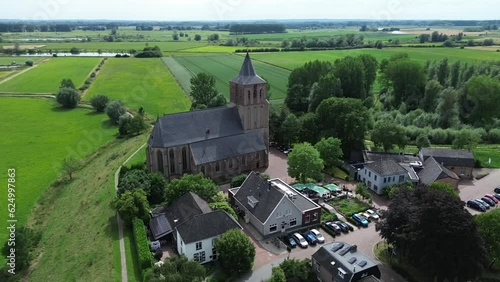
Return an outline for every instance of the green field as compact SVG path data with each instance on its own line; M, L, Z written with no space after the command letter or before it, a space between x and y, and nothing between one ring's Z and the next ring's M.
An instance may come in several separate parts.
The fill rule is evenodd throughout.
M79 48L81 52L89 51L106 50L120 52L128 52L133 49L138 51L143 49L147 44L152 47L158 45L162 52L171 52L175 51L177 52L186 49L201 47L206 45L208 43L203 43L192 41L180 41L178 42L89 42L53 43L45 43L42 45L46 45L40 50L49 50L68 51L74 47Z
M190 106L190 102L161 59L116 58L111 58L105 63L94 82L89 89L87 94L84 99L89 101L92 96L99 94L106 95L114 99L118 99L124 102L130 109L137 110L142 106L147 113L154 117L166 114L179 112L189 110Z
M423 64L428 60L440 60L446 57L452 62L459 60L462 62L475 63L479 60L500 60L500 53L496 52L490 52L479 49L439 48L387 48L383 49L366 49L344 50L319 51L309 52L290 52L268 53L253 53L251 58L264 62L292 70L293 69L301 66L307 62L315 60L329 61L333 62L337 59L347 56L357 56L363 54L370 54L376 57L379 62L385 58L389 58L393 55L399 53L405 53L409 54L410 58Z
M72 79L76 87L81 86L88 77L92 69L102 60L98 58L53 58L48 61L43 63L24 73L4 83L0 84L0 92L31 93L56 93L62 79L67 78Z
M17 62L15 63L24 65L26 61L31 60L35 62L35 63L38 62L44 58L42 57L1 57L0 55L0 65L9 65L13 62Z
M108 126L108 118L103 114L97 115L89 110L77 109L69 111L60 109L54 101L42 99L20 98L5 98L0 98L0 121L0 154L2 158L2 165L0 177L0 183L7 183L6 170L10 168L16 168L16 218L21 226L25 224L29 214L37 199L56 178L60 174L61 162L68 157L81 158L91 153L114 138L118 129ZM0 210L0 218L5 221L7 217L7 208ZM0 236L2 243L6 235L6 229L2 228L0 232ZM6 199L7 189L2 189L0 193L2 199Z
M190 56L174 56L175 60L177 61L193 74L204 72L214 75L216 78L216 86L217 90L229 98L229 81L235 77L239 72L243 62L244 57L236 55L216 55ZM288 79L289 71L271 65L256 61L254 61L253 64L257 74L268 80L271 86L270 92L272 93L271 100L282 100L286 95L286 86ZM173 69L174 74L179 81L186 80L185 75L178 77ZM185 83L182 81L181 85Z

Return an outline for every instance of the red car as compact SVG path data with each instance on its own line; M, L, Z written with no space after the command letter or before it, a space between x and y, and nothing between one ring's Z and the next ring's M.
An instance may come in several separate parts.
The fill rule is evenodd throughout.
M496 203L500 202L499 201L497 198L490 194L485 194L485 198L486 197L490 199Z

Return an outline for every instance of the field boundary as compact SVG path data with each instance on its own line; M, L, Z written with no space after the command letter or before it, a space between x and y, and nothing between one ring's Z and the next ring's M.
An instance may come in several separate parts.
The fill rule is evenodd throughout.
M177 76L172 69L175 64L175 67L178 67L180 72L185 72L182 74L188 75L192 78L195 74L188 69L183 65L176 60L174 56L170 56L168 57L163 57L162 60L167 67L178 84L183 90L187 96L191 99L189 94L190 86L190 82L183 83L179 80ZM189 83L189 88L188 86Z
M181 85L174 74L170 69L163 59L164 58L159 58L162 60L163 64L169 73L173 78L176 82L179 87L184 93L184 94L188 99L190 102L191 104L192 102L192 100L190 94L189 96L189 91L185 91L187 90ZM176 62L179 64L173 57L174 56L171 56L175 61Z
M41 64L49 60L50 60L50 58L46 58L44 59L43 59L39 62L33 66L32 66L12 75L8 76L2 80L1 79L0 84L2 84L24 73L37 67Z

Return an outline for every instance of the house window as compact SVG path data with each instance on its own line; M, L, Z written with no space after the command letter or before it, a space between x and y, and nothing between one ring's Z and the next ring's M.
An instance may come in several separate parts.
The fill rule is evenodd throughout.
M281 218L283 216L282 213L283 212L277 212L277 218Z
M374 175L374 179L376 182L377 178L377 175Z
M461 175L465 175L466 171L465 167L461 167L460 169L460 173Z
M185 146L182 150L182 155L183 167L183 171L186 171L187 169L187 154Z
M270 232L276 232L277 230L277 224L271 224L270 227Z
M291 210L289 209L287 209L285 215L287 216L291 215Z
M378 186L376 185L374 185L374 189L373 187L374 191L378 191Z
M387 181L387 178L385 176L383 182L384 183L388 182Z
M262 98L262 90L261 88L259 92L260 98Z
M248 103L250 100L250 89L248 92Z
M370 170L368 176L371 177L371 172Z
M318 214L316 211L313 215L313 221L317 221L318 219Z
M256 153L255 158L257 160L259 160L260 156L259 157L259 153Z
M196 245L196 250L201 250L202 248L202 242L197 242Z
M295 226L297 223L297 219L295 218L291 219L290 220L290 226Z
M200 263L205 261L206 259L205 255L205 251L201 251L203 252L196 253L194 254L193 259L194 261L199 262L200 262Z
M171 173L175 173L175 161L174 152L171 148L169 152L170 166L170 171Z
M220 165L218 161L215 166L215 171L218 172L220 171Z
M214 238L213 240L212 238L212 246L214 247L216 243L218 238Z
M403 176L405 175L401 175L399 176L399 180L400 184L402 182L404 182L405 177Z
M395 182L395 176L393 176L392 181Z
M364 170L365 176L367 172L367 171L365 168Z
M205 251L201 251L203 252L200 252L200 262L205 262L206 258L205 255Z
M305 222L306 224L310 222L310 215L309 214L305 216Z

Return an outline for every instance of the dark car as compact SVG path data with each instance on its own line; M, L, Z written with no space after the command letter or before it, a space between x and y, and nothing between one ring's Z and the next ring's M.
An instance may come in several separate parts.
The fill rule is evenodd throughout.
M292 235L288 235L290 236L287 236L287 241L289 244L291 248L295 248L297 245L296 241L295 240Z
M471 200L467 202L467 206L473 209L484 212L486 211L486 208L479 203L473 200Z
M492 195L494 196L494 197L500 201L500 194L496 193Z
M490 207L488 204L483 201L479 199L474 199L473 201L477 202L478 204L482 206L486 209L489 209Z
M495 188L494 187L494 192L498 194L500 194L500 186L499 186Z
M326 222L325 224L327 227L328 228L337 234L340 234L341 232L341 228L337 225L332 222Z
M362 216L358 214L353 214L352 217L358 224L364 227L368 227L369 222Z
M349 228L347 224L343 222L339 221L335 221L334 223L342 229L340 230L344 233L348 233L349 232Z
M481 200L482 200L492 207L495 207L495 202L489 198L487 197L482 197Z
M314 235L314 233L313 235L310 231L306 232L302 234L303 236L310 245L315 245L319 242L318 241Z
M496 205L499 201L494 195L490 194L485 194L485 198L486 197L494 201Z

